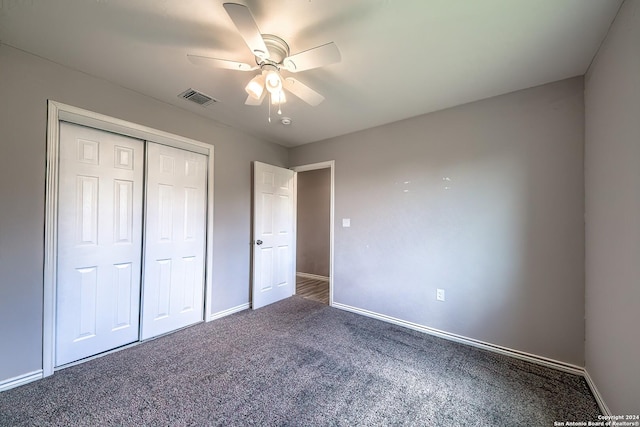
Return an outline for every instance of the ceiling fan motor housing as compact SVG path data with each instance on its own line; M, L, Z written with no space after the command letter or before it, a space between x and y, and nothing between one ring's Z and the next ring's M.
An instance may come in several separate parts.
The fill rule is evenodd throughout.
M285 58L289 57L290 53L290 49L287 43L279 37L269 34L261 34L269 54L267 59L255 56L256 62L261 68L266 65L275 66L278 70L282 64L282 63Z

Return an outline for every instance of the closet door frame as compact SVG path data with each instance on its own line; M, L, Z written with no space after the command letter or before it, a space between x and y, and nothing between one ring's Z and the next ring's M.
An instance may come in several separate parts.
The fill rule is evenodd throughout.
M153 142L202 154L208 156L207 175L207 198L206 221L204 320L210 320L213 257L214 181L214 146L209 144L165 132L130 122L100 114L54 101L48 99L47 146L46 173L44 259L43 330L43 377L53 375L55 368L55 358L57 262L58 186L60 134L59 123L63 121Z

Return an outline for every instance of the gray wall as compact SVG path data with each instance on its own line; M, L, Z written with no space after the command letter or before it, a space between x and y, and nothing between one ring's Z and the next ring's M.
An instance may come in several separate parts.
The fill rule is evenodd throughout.
M586 129L586 368L613 414L640 414L640 341L638 331L640 324L640 2L627 0L623 5L588 73L585 81Z
M584 362L584 199L583 160L584 122L583 79L579 77L501 96L292 149L289 160L293 166L335 159L335 231L334 298L337 302L506 347L582 366ZM445 288L446 302L436 302L436 288ZM351 228L341 228L342 218L351 218Z
M330 180L331 172L330 168L326 168L297 173L297 254L296 259L298 272L313 274L328 277L329 273L330 241Z
M0 300L0 382L42 368L43 245L47 98L215 145L215 218L213 312L247 303L249 298L250 189L251 161L258 160L277 165L286 165L288 154L285 148L256 139L190 113L114 85L0 44Z

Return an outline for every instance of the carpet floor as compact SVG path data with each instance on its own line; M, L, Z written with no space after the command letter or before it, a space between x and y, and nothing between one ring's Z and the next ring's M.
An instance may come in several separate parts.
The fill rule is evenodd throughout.
M0 426L103 426L227 426L240 425L273 426L373 426L396 425L427 426L553 426L555 421L584 421L597 419L598 407L583 378L435 337L337 309L299 297L293 297L255 311L249 310L208 323L204 323L58 371L53 376L0 393Z

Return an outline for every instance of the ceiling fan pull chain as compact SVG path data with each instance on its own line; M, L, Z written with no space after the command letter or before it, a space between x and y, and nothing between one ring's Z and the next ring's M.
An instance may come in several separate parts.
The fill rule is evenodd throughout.
M271 123L271 110L272 96L270 92L269 91L268 109L268 122Z

